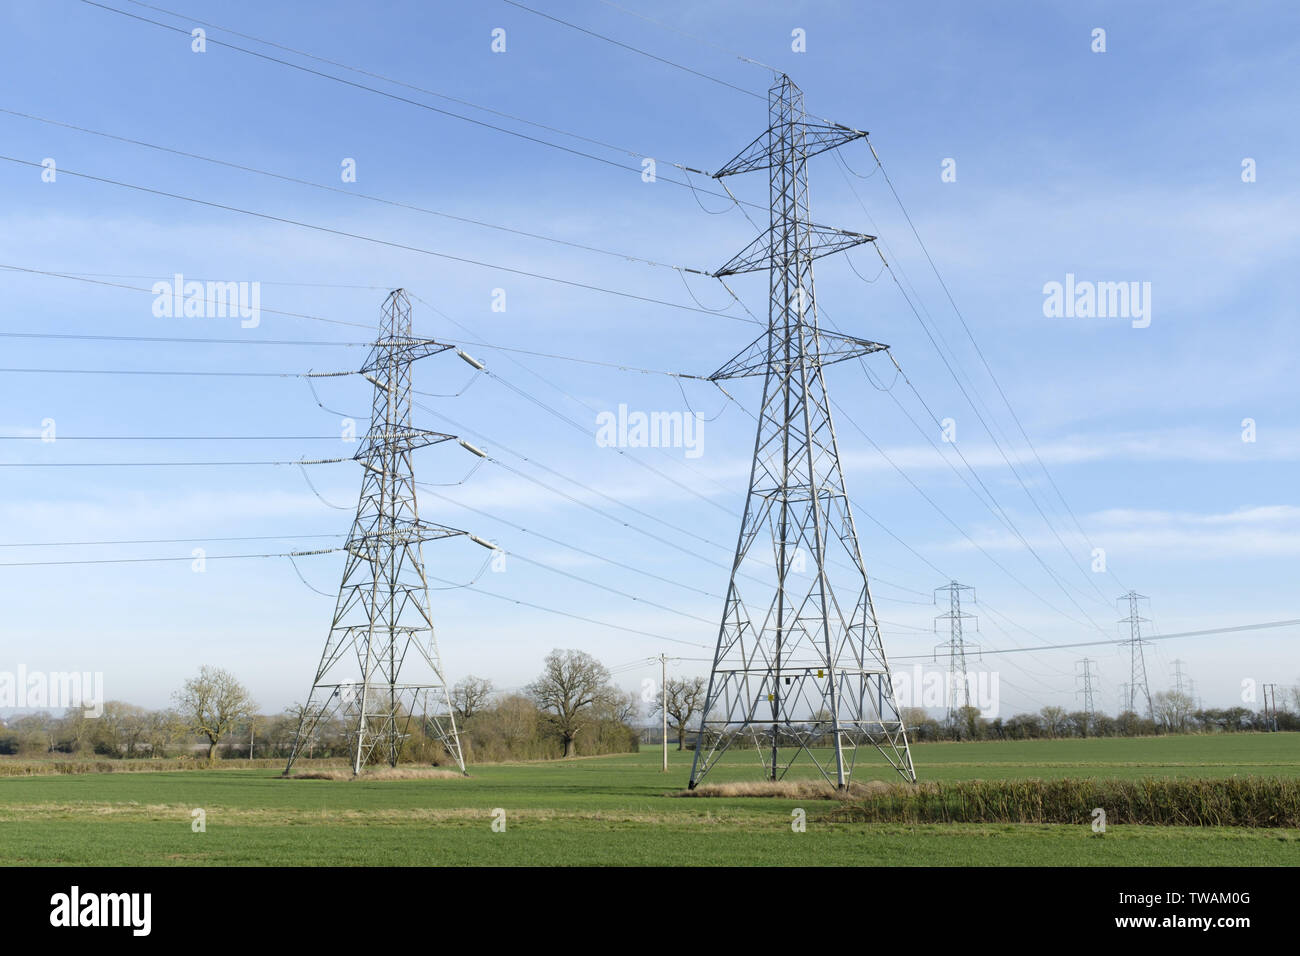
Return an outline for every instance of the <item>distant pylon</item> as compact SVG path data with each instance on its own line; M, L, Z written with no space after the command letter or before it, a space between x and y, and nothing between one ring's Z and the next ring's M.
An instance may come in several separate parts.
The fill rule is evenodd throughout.
M380 333L360 374L375 387L369 428L354 457L362 466L362 486L355 519L344 548L346 561L331 627L286 767L286 774L321 723L341 718L349 735L354 775L375 758L394 765L414 719L442 743L463 773L464 761L434 634L422 550L423 542L466 533L419 519L411 454L416 449L455 438L412 426L411 367L415 360L447 350L452 346L413 336L410 303L403 289L392 292L383 305Z
M1086 657L1076 662L1076 668L1081 664L1083 669L1081 674L1076 675L1077 679L1082 679L1082 688L1076 692L1076 696L1082 696L1084 707L1085 718L1090 729L1096 713L1095 704L1095 691L1094 682L1095 676L1093 667L1096 662Z
M802 752L807 754L827 780L839 788L847 787L859 745L875 746L906 780L916 780L911 756L879 630L844 482L822 369L825 365L881 351L886 346L818 328L812 260L874 239L810 222L806 169L807 158L867 135L847 127L806 121L801 91L784 75L769 91L770 127L716 174L716 178L754 170L769 170L770 228L714 274L718 277L766 269L769 275L769 322L757 339L710 377L714 381L760 374L764 379L750 482L689 783L693 789L739 736L750 737L771 780L780 779ZM761 534L766 544L756 556L749 553ZM833 576L832 554L844 570Z
M1266 683L1261 685L1263 693L1263 709L1266 728L1272 731L1279 731L1277 704L1276 705L1276 683Z
M1172 662L1175 670L1175 692L1180 695L1184 694L1186 684L1183 672L1183 661L1180 659L1176 659Z
M1149 623L1149 619L1141 617L1139 613L1139 601L1150 600L1132 590L1117 601L1127 601L1129 609L1129 616L1119 622L1130 624L1130 639L1124 643L1130 649L1130 681L1126 684L1127 692L1127 710L1136 713L1138 703L1144 700L1146 714L1150 719L1154 719L1154 715L1147 677L1143 647L1148 643L1141 638L1141 623Z
M967 644L963 634L963 621L976 619L974 615L964 613L961 609L961 591L970 590L972 603L975 599L974 588L953 580L946 586L935 589L935 598L939 592L947 592L949 599L949 611L935 618L935 627L937 631L939 621L950 621L950 636L948 641L936 647L936 653L940 648L947 651L949 663L946 698L948 725L959 732L961 709L971 707L966 655Z

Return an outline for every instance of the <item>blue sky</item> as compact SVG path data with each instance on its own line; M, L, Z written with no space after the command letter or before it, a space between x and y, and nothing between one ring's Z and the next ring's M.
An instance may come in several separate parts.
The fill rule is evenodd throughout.
M412 290L418 330L463 345L497 376L479 376L448 352L417 367L424 426L461 435L567 498L492 464L449 445L419 452L419 479L447 485L421 498L423 515L496 541L509 553L505 572L484 571L476 588L603 622L583 622L460 588L433 593L447 675L479 674L508 690L527 684L553 646L592 651L632 690L658 670L632 662L665 651L679 673L706 675L747 477L758 383L734 383L735 404L709 384L542 357L537 352L665 371L709 374L756 334L716 281L131 145L13 115L13 111L360 193L683 267L714 270L752 240L755 230L731 201L662 181L684 175L670 164L716 170L765 128L769 72L725 51L737 51L791 74L812 112L866 131L993 372L1088 539L1086 543L1030 453L864 142L809 162L814 219L878 236L892 274L868 246L816 263L818 307L840 329L887 344L928 407L956 422L957 444L1035 553L1003 526L932 446L940 432L883 354L827 370L830 395L852 420L836 424L888 654L909 666L936 644L928 595L951 577L977 587L983 647L1090 641L1117 635L1115 598L1130 586L1151 597L1153 626L1162 633L1298 618L1294 581L1300 545L1296 395L1300 13L1286 3L1157 5L1124 3L708 4L536 0L540 9L757 94L751 96L499 2L281 5L174 0L179 17L120 0L105 5L185 28L176 32L73 0L15 0L0 11L0 154L27 163L56 160L54 183L35 166L0 160L0 263L146 288L170 275L261 283L262 320L155 318L149 292L4 270L4 332L364 342L367 329L275 314L272 310L373 326L388 288ZM234 670L269 712L305 697L333 609L283 558L246 558L192 571L188 562L4 567L3 669L103 671L106 695L157 707L203 662ZM176 544L3 547L3 562L261 553L311 549L347 530L360 479L356 465L313 466L314 493L295 466L2 468L2 544L193 538ZM370 386L355 377L319 381L321 408L301 378L10 373L0 375L0 435L34 436L53 418L59 441L3 440L0 462L288 460L346 455L338 415L366 413ZM143 343L5 337L4 368L299 372L354 369L364 348ZM1177 657L1207 706L1237 703L1242 680L1300 682L1293 628L1170 641L1147 649L1152 692L1169 687ZM1117 647L988 656L980 666L1000 671L1003 713L1075 703L1074 661L1086 653L1100 664L1100 705L1113 711L1128 665ZM606 159L606 164L215 45L194 54L187 33L199 20L657 159L660 182L642 182L639 158L210 29L207 35ZM595 415L618 408L703 413L703 451L599 448ZM1151 283L1151 320L1045 317L1043 287L1070 274L1087 281ZM79 178L78 173L726 314L666 307ZM431 573L454 582L474 579L486 553L460 538L427 548ZM908 302L915 305L1017 465L1017 479L966 402ZM333 592L343 562L336 554L298 561L312 587ZM259 441L63 441L73 436L291 436ZM728 283L751 310L764 314L765 275ZM766 205L762 173L729 180L739 199ZM1089 543L1106 549L1111 574L1093 575ZM640 598L639 602L557 574L556 568ZM341 182L343 159L356 160L356 183ZM506 52L491 52L493 29L506 30ZM791 51L793 29L806 31L807 52ZM506 290L506 311L491 311L493 289ZM1106 52L1092 52L1094 28L1106 30ZM1244 418L1255 420L1257 441L1242 442ZM943 160L955 160L956 182L941 181ZM579 429L505 385L532 394Z

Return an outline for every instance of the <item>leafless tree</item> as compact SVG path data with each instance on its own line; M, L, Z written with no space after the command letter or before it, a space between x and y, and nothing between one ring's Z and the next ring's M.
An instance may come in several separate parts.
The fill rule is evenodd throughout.
M1063 707L1055 706L1046 706L1040 712L1043 728L1049 738L1061 737L1067 728L1067 714Z
M1188 726L1196 704L1189 694L1177 691L1159 692L1152 696L1152 706L1155 717L1168 732L1179 733L1184 732Z
M148 729L148 712L143 708L120 701L108 701L103 706L101 721L103 740L114 756L134 757L144 740Z
M521 747L536 736L539 718L539 712L533 700L518 694L513 694L502 697L495 706L496 723L505 742L512 747Z
M468 675L452 688L451 701L456 721L462 725L484 708L494 693L494 688L490 680Z
M610 677L608 670L595 658L583 651L555 649L546 657L542 674L526 688L526 693L544 713L549 723L562 740L564 757L576 756L576 739L591 718L594 705L608 700L615 692L609 685Z
M702 677L681 678L670 677L651 707L651 716L660 714L666 705L668 717L678 733L678 750L683 750L688 727L692 718L700 713L704 705L707 691L707 681Z
M246 689L228 671L204 665L198 676L187 681L182 689L173 696L188 730L208 739L208 763L213 762L220 739L237 723L250 717L256 708Z

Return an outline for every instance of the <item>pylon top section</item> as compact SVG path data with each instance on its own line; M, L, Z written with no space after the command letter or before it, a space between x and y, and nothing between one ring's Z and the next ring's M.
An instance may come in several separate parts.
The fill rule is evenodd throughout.
M715 178L766 169L771 171L772 219L770 228L711 275L719 277L786 266L792 253L808 261L873 241L873 236L810 222L807 218L805 165L807 158L867 136L865 132L834 124L808 122L805 117L802 91L784 74L769 92L770 126L735 157L714 174ZM795 209L801 212L797 244L790 243L789 226ZM774 201L784 195L786 202Z
M809 214L806 158L868 135L838 124L808 123L803 109L803 93L783 74L769 92L769 127L716 174L715 178L764 169L769 170L771 209L769 228L712 274L716 277L767 270L780 287L772 287L768 328L709 378L718 380L768 374L775 360L779 375L792 360L816 367L856 358L888 348L880 343L818 328L812 278L812 260L873 241L873 236L811 222ZM793 349L774 348L775 336L794 345Z
M770 127L714 174L714 178L779 167L796 144L792 136L797 136L800 150L806 158L840 146L859 138L865 138L869 133L838 124L807 121L803 106L803 92L783 73L769 90Z
M374 381L383 373L392 373L400 365L449 350L454 347L432 339L413 337L412 331L411 309L409 299L404 289L396 289L389 294L382 307L379 334L361 371L376 387L392 389L394 383Z

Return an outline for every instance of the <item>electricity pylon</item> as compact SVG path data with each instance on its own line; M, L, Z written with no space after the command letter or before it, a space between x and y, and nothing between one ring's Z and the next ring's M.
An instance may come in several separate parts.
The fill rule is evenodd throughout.
M1276 683L1266 683L1261 685L1263 693L1263 709L1266 727L1271 731L1279 731L1276 697Z
M970 691L966 659L966 642L963 635L963 620L974 619L974 615L961 612L961 591L970 590L973 602L975 598L973 586L962 585L953 579L947 586L935 589L935 600L939 592L947 592L949 596L949 612L935 617L935 627L937 631L939 621L950 621L950 636L948 641L936 647L936 656L939 649L944 649L948 652L949 666L946 694L948 724L955 732L959 731L962 708L971 708ZM958 699L964 701L959 707Z
M1175 673L1175 692L1181 696L1185 693L1187 681L1186 682L1183 673L1183 661L1180 659L1176 659L1172 662Z
M1149 619L1141 617L1139 613L1139 602L1148 599L1133 590L1116 600L1128 602L1129 616L1119 622L1130 624L1130 639L1123 644L1130 648L1130 681L1126 684L1127 710L1135 713L1139 698L1145 701L1147 717L1154 720L1153 708L1149 690L1143 647L1148 643L1141 638L1140 623L1149 623Z
M1095 713L1095 692L1094 683L1095 675L1092 667L1096 662L1086 657L1076 662L1076 666L1082 665L1082 673L1075 676L1082 679L1082 688L1076 692L1076 696L1082 696L1086 721L1090 727L1094 719Z
M770 172L770 228L714 274L718 277L762 270L769 272L769 322L757 339L710 377L715 381L759 374L765 378L749 486L689 783L693 789L738 737L749 736L759 753L768 779L779 780L801 753L807 753L829 782L846 788L860 743L876 747L906 780L916 777L881 638L844 482L822 369L825 365L881 351L886 346L818 328L812 260L874 239L869 236L821 226L809 221L806 163L808 157L867 135L847 127L806 121L800 89L783 75L769 91L770 126L714 177L765 169ZM772 546L770 562L749 553L760 537ZM847 571L832 579L832 560ZM830 747L830 758L816 750Z
M378 758L394 766L413 719L440 741L464 773L464 761L434 634L422 550L424 542L467 533L422 520L418 514L411 457L415 449L451 440L455 437L412 426L411 367L416 360L448 350L451 346L412 336L411 304L403 290L392 291L384 303L379 335L360 374L375 387L369 428L354 457L362 466L362 486L355 518L345 546L346 562L331 626L286 768L287 773L320 724L342 719L349 735L354 774Z

